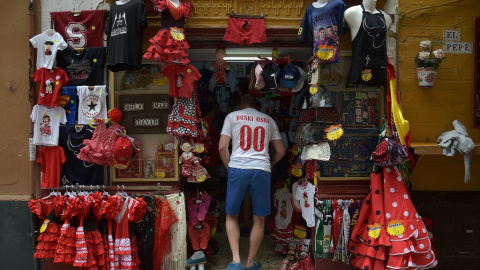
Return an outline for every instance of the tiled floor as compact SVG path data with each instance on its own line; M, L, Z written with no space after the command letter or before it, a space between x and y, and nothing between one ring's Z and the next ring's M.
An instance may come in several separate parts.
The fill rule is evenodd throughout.
M282 261L285 257L285 255L273 253L275 245L268 233L264 238L260 247L259 251L255 260L262 263L262 270L278 270ZM207 262L205 265L205 269L209 270L218 269L225 269L227 265L231 262L232 258L231 252L225 230L222 231L224 232L218 233L213 237L219 242L219 252L213 256L207 257ZM241 237L240 242L240 254L242 261L242 265L245 267L246 260L248 256L249 242L249 237Z

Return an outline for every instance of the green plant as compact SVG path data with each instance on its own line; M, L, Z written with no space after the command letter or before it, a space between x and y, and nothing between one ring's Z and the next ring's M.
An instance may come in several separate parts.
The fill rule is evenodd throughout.
M445 52L441 49L434 50L435 45L439 45L443 43L439 39L437 42L433 43L429 40L425 40L420 42L420 47L423 49L416 55L415 60L417 67L430 67L439 68L439 66L443 59L446 59L445 54Z

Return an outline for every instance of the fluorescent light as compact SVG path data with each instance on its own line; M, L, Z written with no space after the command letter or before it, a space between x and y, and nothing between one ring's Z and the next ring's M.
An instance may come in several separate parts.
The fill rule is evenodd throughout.
M223 59L226 61L233 61L231 62L240 61L254 61L261 60L256 56L228 56ZM266 58L270 60L273 58L270 56L261 56L262 58Z

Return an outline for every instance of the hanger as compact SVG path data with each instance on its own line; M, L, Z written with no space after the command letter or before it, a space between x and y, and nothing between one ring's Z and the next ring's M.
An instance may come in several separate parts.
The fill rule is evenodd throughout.
M81 11L82 10L76 10L74 9L70 12L75 16L76 16L80 15Z
M105 189L105 185L103 185L103 192L102 196L110 196L110 195Z
M231 10L230 17L235 18L264 18L266 15L263 14L263 12L259 15L247 15L251 7L249 5L245 5L244 8L248 10L245 13L245 15L235 14L233 10L232 12Z
M53 28L46 30L46 34L50 37L54 35L56 32Z
M48 195L42 198L42 199L46 199L52 196L57 196L55 191L53 189Z
M81 54L84 50L84 48L76 48L72 49L74 50L76 54Z

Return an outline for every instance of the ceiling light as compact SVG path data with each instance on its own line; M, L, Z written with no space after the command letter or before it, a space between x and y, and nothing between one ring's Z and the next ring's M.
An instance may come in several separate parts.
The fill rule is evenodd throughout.
M247 61L255 61L262 60L257 56L228 56L223 59L226 61L236 62ZM260 57L269 59L270 60L273 58L270 56L260 56Z

